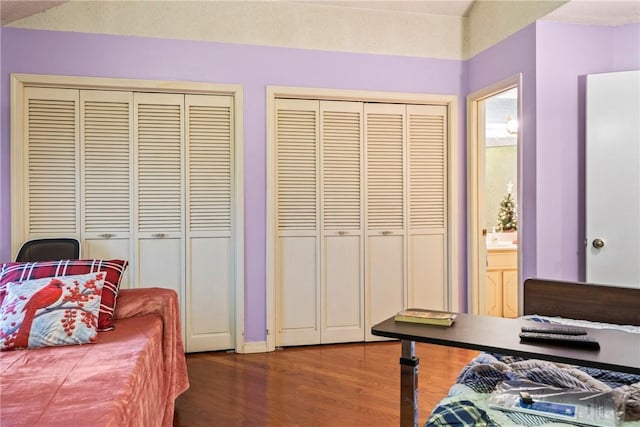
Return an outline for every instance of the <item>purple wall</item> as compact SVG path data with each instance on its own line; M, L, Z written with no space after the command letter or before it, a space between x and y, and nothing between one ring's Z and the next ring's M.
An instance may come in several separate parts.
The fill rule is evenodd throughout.
M466 61L413 58L398 56L342 53L218 43L5 28L1 30L0 119L0 261L10 260L10 184L9 73L25 73L193 81L242 84L244 91L245 268L247 341L265 340L266 162L266 129L265 94L267 85L446 94L459 96L460 209L459 246L466 249L466 182L465 95L519 73L523 75L523 119L521 125L523 135L521 183L523 276L576 280L584 279L583 229L584 225L584 74L640 68L640 24L617 27L603 27L544 22L536 22ZM460 258L461 308L466 308L466 256L464 252Z
M459 95L460 153L464 153L464 62L459 60L426 59L383 55L359 54L189 41L51 31L43 31L2 28L1 106L0 177L0 261L10 259L10 172L9 91L10 73L24 73L209 82L242 84L244 89L245 273L246 300L245 305L247 342L265 340L266 321L265 317L266 185L266 97L266 85L273 85ZM460 245L465 248L464 216L460 225ZM466 274L466 262L461 259L460 276L464 286ZM460 183L465 183L465 168L461 167ZM464 186L460 198L464 202Z
M523 123L522 204L522 225L523 278L537 276L551 279L584 280L584 103L586 74L637 69L640 63L640 25L636 24L619 27L606 27L538 21L477 55L467 61L467 91L471 93L518 73L523 73Z
M640 69L640 24L631 24L623 26L617 27L613 29L613 70L618 71L627 71Z
M520 193L522 214L519 220L521 230L520 239L520 246L523 258L523 267L522 278L535 277L536 269L536 119L536 76L535 59L536 31L535 24L531 24L508 38L485 50L468 60L467 65L467 93L471 93L518 74L522 72L522 120L520 127L522 133L521 174Z
M585 132L585 83L587 74L637 69L640 62L640 25L636 24L619 27L608 27L548 22L537 22L536 72L537 76L536 104L537 114L537 148L536 155L538 160L536 189L537 193L537 276L546 278L585 281L585 209L584 190Z
M537 27L537 155L538 160L537 183L538 251L537 255L538 265L537 273L540 277L571 280L584 280L584 228L585 224L584 183L584 110L585 74L611 71L613 52L612 28L582 25L571 25L552 22L538 22Z

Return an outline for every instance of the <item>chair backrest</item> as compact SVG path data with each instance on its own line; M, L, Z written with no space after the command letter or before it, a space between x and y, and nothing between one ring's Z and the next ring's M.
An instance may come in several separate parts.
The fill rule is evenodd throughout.
M37 239L31 240L23 244L18 253L15 261L19 262L52 261L70 259L78 259L80 254L80 244L77 239L69 238L47 238L43 239Z

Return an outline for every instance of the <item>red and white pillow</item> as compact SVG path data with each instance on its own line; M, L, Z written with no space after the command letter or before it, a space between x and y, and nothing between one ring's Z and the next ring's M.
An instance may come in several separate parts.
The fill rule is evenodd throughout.
M128 264L125 260L91 260L69 260L21 263L15 262L3 264L0 269L0 305L5 299L7 284L13 282L21 282L36 279L102 272L106 274L103 285L98 322L98 331L108 331L114 328L113 316L117 297L122 276Z
M96 340L101 296L106 275L105 271L88 274L45 278L15 282L10 282L5 285L5 297L0 308L0 350L10 350L16 348L28 348L90 343Z

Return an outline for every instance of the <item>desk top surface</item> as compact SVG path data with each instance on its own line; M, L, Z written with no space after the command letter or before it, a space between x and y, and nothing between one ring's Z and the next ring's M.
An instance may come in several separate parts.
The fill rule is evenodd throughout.
M640 334L611 330L587 329L589 336L599 341L600 349L594 350L539 343L521 343L519 336L521 327L527 325L540 325L540 323L522 319L512 319L465 314L460 313L452 325L448 327L395 321L392 317L372 327L372 334L386 337L490 352L612 370L622 372L640 374Z

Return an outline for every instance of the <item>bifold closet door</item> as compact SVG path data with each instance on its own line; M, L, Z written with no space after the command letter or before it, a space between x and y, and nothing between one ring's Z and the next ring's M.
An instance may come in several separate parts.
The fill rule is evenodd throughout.
M132 241L133 223L132 219L133 203L132 185L133 181L133 92L85 90L80 92L81 173L82 215L83 258L133 260ZM126 269L121 284L122 289L132 285L132 266Z
M234 160L233 143L234 139L233 126L232 98L228 96L185 95L186 121L186 204L187 208L186 251L186 308L186 346L188 352L235 348L233 248L232 235L233 229L233 168Z
M405 172L406 106L399 104L365 104L364 112L365 116L366 202L366 255L365 259L366 279L366 340L380 340L380 337L373 336L370 331L371 326L391 316L406 307L406 223Z
M24 113L25 120L23 132L23 163L20 169L23 178L20 182L24 196L22 209L19 215L15 211L11 223L15 226L24 220L24 226L17 228L23 230L24 235L20 243L31 239L49 237L68 237L80 239L80 218L79 115L79 91L73 89L25 88Z
M407 159L409 231L408 240L408 305L412 307L420 307L446 311L448 306L447 283L447 136L447 110L445 106L407 105Z
M364 340L364 284L362 214L362 184L364 175L362 164L363 104L359 102L342 102L320 101L320 131L322 231L321 316L321 343L360 341Z
M174 289L178 294L182 307L184 308L184 219L185 216L183 136L184 122L184 95L172 94L134 93L135 177L135 232L137 260L135 264L137 287L147 287L156 286ZM182 311L182 321L184 322L184 309Z
M318 147L319 131L319 101L277 99L275 124L276 130L275 152L276 224L275 258L276 262L276 346L320 344L320 228L318 175L319 163Z

